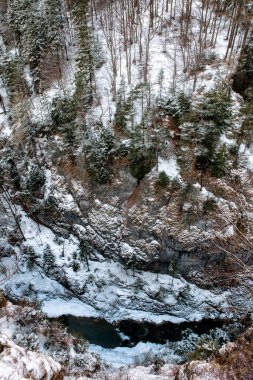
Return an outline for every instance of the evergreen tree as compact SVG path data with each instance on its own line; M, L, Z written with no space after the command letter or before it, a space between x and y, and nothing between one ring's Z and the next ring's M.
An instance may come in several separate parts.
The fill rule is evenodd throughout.
M12 158L11 157L8 161L9 171L9 175L12 183L15 190L20 190L21 186L21 177L18 169L14 159Z
M125 130L127 125L127 121L126 104L126 89L125 87L126 85L124 77L122 77L119 88L116 95L116 104L115 121L116 127L123 131Z
M163 89L164 77L164 71L165 70L161 69L158 76L159 93L159 100L161 100L162 96Z
M214 160L212 168L212 173L215 177L220 178L224 176L227 172L228 168L228 155L227 151L226 146L227 145L223 144L218 151Z
M196 104L196 111L200 120L210 121L214 123L213 133L214 132L219 135L226 130L230 123L231 115L232 117L231 108L231 100L230 96L227 91L228 90L217 88L219 89L212 90L206 93L202 101Z
M253 105L252 101L246 101L241 109L241 112L244 118L243 122L242 122L240 130L238 133L237 141L238 145L238 150L241 143L244 142L246 143L246 147L250 148L250 146L253 141Z
M46 271L48 272L52 271L55 265L55 257L49 245L48 243L43 251L43 264Z
M35 11L31 16L30 19L27 30L27 43L28 41L27 52L28 60L33 78L34 89L37 93L40 92L41 76L41 72L43 60L45 58L46 50L48 46L47 35L47 27L45 19L42 15L37 15Z
M88 241L84 239L81 239L79 242L79 255L80 259L82 262L86 262L88 268L89 270L89 261L88 261L92 251L91 247Z
M32 166L31 170L29 172L26 184L27 189L33 194L43 186L46 180L45 175L42 169L38 166Z
M87 110L93 99L93 83L95 63L93 54L92 53L92 42L91 31L88 25L89 7L89 0L76 0L74 7L74 15L76 26L76 34L78 43L78 47L76 59L76 99L78 103L83 111L87 111Z
M32 248L34 247L29 246L27 247L25 247L24 253L27 257L27 266L29 270L32 270L34 267L36 263L36 253L34 249Z
M47 25L46 20L40 9L38 0L25 0L21 1L15 0L10 0L8 4L8 18L10 27L13 31L20 54L26 63L30 65L31 72L33 76L34 86L35 91L39 91L41 71L41 64L45 55L45 51L48 46L47 33Z
M180 128L182 132L183 143L190 144L194 147L195 153L195 165L196 169L201 171L204 173L209 172L213 173L218 173L214 167L219 166L218 162L220 158L220 154L217 154L216 150L217 143L220 139L222 133L227 130L231 122L231 118L232 114L231 109L231 100L230 96L225 89L217 88L206 93L202 100L196 103L193 108L193 112L187 115L194 120L191 127L187 124L189 128ZM188 137L189 142L186 141ZM222 171L221 169L220 174L221 176Z
M0 76L7 91L10 102L14 104L18 102L24 98L28 94L28 90L23 76L24 70L24 65L21 59L18 55L14 54L13 56L9 56L0 51Z
M129 165L130 171L133 177L137 179L138 183L150 172L156 161L156 155L155 151L156 150L151 147L147 147L144 145L138 145L132 144L129 155Z
M43 84L42 81L47 79L47 74L50 68L52 69L55 64L60 72L60 55L65 47L64 34L64 29L66 21L64 15L66 11L63 6L66 0L47 0L42 3L38 0L9 0L8 5L8 19L9 27L14 36L16 44L23 62L29 65L31 73L33 77L34 90L39 93ZM46 59L50 52L50 60Z
M88 137L85 144L86 166L87 171L91 178L97 183L104 184L110 181L112 172L112 168L111 168L114 155L114 138L111 132L106 129L102 129L99 135L91 134Z
M76 272L80 270L80 265L77 261L73 261L72 264L72 268L74 272Z
M56 218L56 217L60 215L60 211L57 200L52 194L49 194L49 195L45 201L44 206L46 213L52 217Z
M166 171L163 171L159 173L159 175L158 179L156 183L157 187L161 188L165 188L169 185L170 181L169 177L168 176L165 172Z
M63 50L65 46L64 38L65 26L66 21L65 18L65 14L66 10L64 6L64 0L46 0L44 6L48 29L48 35L47 39L54 53L59 53Z
M57 97L53 99L51 110L51 118L54 129L59 130L64 130L64 127L70 123L75 121L77 114L76 104L74 100L72 98L64 97Z
M243 46L241 53L237 70L233 77L233 81L232 86L234 90L244 97L245 100L252 100L253 94L253 62L252 58L253 50L253 33L252 31L246 43Z
M172 92L167 99L163 101L160 105L161 110L165 112L179 120L180 119L186 114L190 112L192 103L191 95L185 92L185 93L181 91L176 93Z

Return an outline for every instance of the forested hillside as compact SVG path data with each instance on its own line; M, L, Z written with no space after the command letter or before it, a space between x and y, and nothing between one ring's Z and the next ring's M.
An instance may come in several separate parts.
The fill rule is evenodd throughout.
M249 365L242 373L237 372L237 356L239 349L248 364L252 355L251 318L253 310L252 287L253 211L253 1L243 0L0 0L0 283L5 300L0 311L0 333L4 334L2 346L34 351L34 359L42 369L46 360L43 355L49 355L48 379L77 379L81 374L100 379L168 379L207 379L201 371L210 371L210 379L250 379L253 375ZM103 327L83 326L84 336L91 344L90 348L71 340L70 335L61 336L57 350L50 339L45 344L34 324L32 339L17 337L17 329L23 337L30 335L12 310L25 314L30 307L47 333L51 330L49 318L57 318L70 329L69 315L104 322ZM85 329L99 332L111 328L116 329L120 345L104 346L86 334ZM229 372L223 352L227 352L234 373ZM121 366L132 366L130 372L117 372ZM207 360L196 369L192 360ZM32 379L42 379L37 371L35 365ZM57 325L55 335L63 334L63 327ZM243 333L237 342L225 345ZM0 378L8 379L2 375L0 353ZM80 356L77 364L72 355Z

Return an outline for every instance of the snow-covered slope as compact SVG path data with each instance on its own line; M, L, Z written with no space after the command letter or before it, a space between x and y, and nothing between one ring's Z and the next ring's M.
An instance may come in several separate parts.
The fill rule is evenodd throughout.
M252 298L253 180L252 103L232 90L233 74L238 69L240 78L250 60L246 54L251 46L252 1L236 3L201 1L94 1L34 0L33 2L11 1L0 5L0 154L0 286L11 299L34 301L50 318L66 314L99 318L118 323L123 320L145 321L159 324L165 321L176 323L214 319L235 319L252 315ZM115 349L111 362L119 362L125 351ZM136 347L137 355L145 353L145 346ZM133 363L134 350L129 349L129 363ZM108 352L102 350L101 355L106 359ZM140 369L132 376L139 377Z
M20 380L28 378L35 380L43 380L41 379L50 380L63 379L63 375L61 373L61 368L60 364L56 362L51 358L41 353L36 353L31 351L27 351L21 347L15 344L5 336L1 334L0 339L1 348L0 363L0 378L3 380L11 379L16 380Z

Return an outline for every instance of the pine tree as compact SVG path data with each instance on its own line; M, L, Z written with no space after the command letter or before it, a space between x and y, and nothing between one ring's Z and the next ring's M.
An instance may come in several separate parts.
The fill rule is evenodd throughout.
M82 262L86 262L88 268L89 270L89 258L92 251L91 247L88 241L84 239L81 239L79 243L79 255L80 259Z
M43 251L43 262L45 270L48 272L52 271L55 265L55 257L49 245L48 243Z
M138 145L132 144L129 155L129 166L132 176L136 178L138 183L150 172L156 161L156 154L155 150L151 147L147 147L144 145Z
M42 15L38 15L34 12L31 16L28 26L26 36L28 44L27 49L27 54L31 72L33 76L34 90L38 93L40 92L41 76L41 72L43 60L45 56L48 41L47 40L47 27L45 19Z
M212 90L206 93L202 101L197 104L196 109L200 119L213 122L216 130L212 132L220 134L225 131L230 121L232 115L231 110L231 99L226 89L219 89Z
M253 32L251 32L250 36L245 42L241 51L239 62L237 69L233 77L233 81L232 86L234 91L239 93L245 100L252 101L253 95L253 64L252 60L253 48Z
M21 100L28 94L28 90L23 76L24 70L24 64L18 55L9 56L0 51L0 77L7 91L8 96L9 100L12 104L16 104Z
M159 91L159 100L161 100L162 96L163 89L164 79L164 71L165 70L161 69L158 75L158 79Z
M228 168L228 155L227 151L226 146L227 145L223 144L218 151L214 160L212 168L212 173L214 177L220 178L224 176L227 172Z
M127 123L127 113L125 107L126 109L126 85L124 77L122 77L119 88L116 95L116 104L115 121L116 127L123 131L126 129Z
M62 52L65 46L64 38L65 26L66 21L65 20L65 14L66 10L64 6L64 0L46 0L44 5L45 9L45 13L47 22L48 31L48 35L47 39L52 49L56 54Z
M78 44L78 48L76 60L76 94L76 99L82 110L86 112L93 99L93 84L95 63L94 58L92 52L92 42L91 31L88 25L89 11L89 0L76 0L74 6L74 16L76 27L76 33Z
M27 181L26 184L27 189L33 194L43 186L46 180L45 175L42 169L38 166L32 166L32 167L28 175Z
M159 173L159 175L158 179L156 183L157 187L161 188L165 188L169 185L170 181L169 177L168 176L165 172L166 171L163 171Z
M252 101L246 101L241 109L241 112L244 118L237 138L238 150L240 145L243 141L247 145L245 146L249 148L253 141L253 106Z
M60 64L60 56L63 52L65 45L64 36L66 20L65 19L66 9L64 8L65 0L47 0L42 3L38 0L10 0L8 3L8 19L9 27L14 36L17 48L24 64L28 64L33 77L34 91L39 92L43 89L44 81L47 80L48 73L52 74L53 70L61 73ZM46 58L50 55L50 60Z
M70 97L57 97L53 99L51 110L51 119L55 130L64 130L64 127L69 124L75 121L77 114L76 104L74 100Z
M182 91L178 92L175 95L174 91L171 91L171 93L168 98L163 101L163 104L160 105L163 111L176 118L177 119L182 119L184 115L190 112L192 100L191 99L191 95L183 92Z
M103 184L107 183L110 181L112 173L112 163L114 155L114 150L113 152L114 144L114 138L111 132L106 129L102 129L99 135L92 134L88 135L85 145L86 167L88 173L93 180L98 183Z
M32 270L34 267L36 263L36 253L34 249L32 248L34 247L29 246L27 247L25 247L24 253L27 257L27 266L29 270Z

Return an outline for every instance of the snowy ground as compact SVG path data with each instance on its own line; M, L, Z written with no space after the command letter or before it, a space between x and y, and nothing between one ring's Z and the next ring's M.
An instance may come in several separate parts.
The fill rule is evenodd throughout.
M98 256L96 260L89 260L89 270L86 263L81 263L80 270L74 271L72 266L73 256L78 254L78 240L72 235L67 239L61 238L60 243L53 232L44 226L39 226L22 212L21 228L26 238L25 245L33 248L38 258L37 263L43 267L43 254L48 244L55 257L57 271L52 270L51 276L57 278L57 281L48 278L39 267L27 273L25 264L20 268L21 272L12 277L4 286L12 295L21 298L27 294L28 299L40 302L44 311L51 316L58 316L72 310L72 315L92 316L103 315L108 321L115 321L125 319L152 321L158 323L169 321L176 323L187 321L201 320L203 318L224 318L230 315L229 305L226 299L231 293L216 294L208 290L203 290L179 278L173 278L169 275L138 271L127 270L120 264ZM66 296L66 289L59 283L68 281L71 296ZM64 246L64 256L61 254ZM79 294L78 298L72 294Z
M113 349L107 349L99 346L93 345L89 345L89 351L99 354L100 358L106 363L110 365L115 368L118 368L130 366L134 366L154 360L155 357L166 357L167 362L172 363L176 362L181 359L179 356L174 353L172 349L164 345L160 345L149 343L139 343L134 347L130 348L126 347L120 347Z
M111 322L126 319L159 323L166 321L177 323L188 321L198 321L204 318L224 318L232 316L230 306L233 290L224 292L205 290L187 282L180 278L173 278L169 275L138 271L126 269L119 263L105 259L98 255L96 259L89 260L89 269L86 263L81 263L79 271L74 271L72 266L73 255L78 254L78 239L72 235L67 239L61 238L60 242L51 230L43 226L39 227L22 211L21 218L21 227L26 239L25 246L32 247L36 253L38 266L28 272L25 262L21 260L19 266L19 272L12 276L7 282L3 282L3 286L8 294L17 299L25 298L29 300L39 302L42 308L50 317L54 317L69 313L78 316L96 317L100 316ZM56 270L52 269L50 277L46 276L42 269L43 263L43 253L48 244L55 258ZM244 299L244 303L251 307L250 300ZM60 284L68 282L68 290ZM61 254L64 246L64 255Z
M33 248L37 256L37 265L29 272L23 259L23 252L17 248L17 257L9 259L8 273L2 274L0 283L7 294L14 298L38 302L43 311L50 317L56 317L66 314L78 316L104 318L111 322L126 319L159 323L166 321L177 323L188 321L198 321L204 318L218 318L223 319L235 316L230 309L235 304L240 306L238 314L247 309L251 312L253 308L251 300L244 298L244 294L233 294L233 290L224 292L205 290L187 282L178 276L174 279L170 276L126 269L121 264L97 255L89 261L89 269L84 261L78 271L74 271L72 265L79 250L77 237L71 235L67 238L59 238L50 230L33 222L26 213L19 209L22 230L26 238L24 246ZM151 101L155 102L158 96L168 97L175 79L177 90L194 91L196 96L201 95L230 76L232 68L237 58L236 54L230 67L223 61L228 42L225 38L229 21L223 23L218 38L216 48L209 47L207 53L216 53L216 63L206 65L197 75L195 85L193 76L184 72L183 61L177 34L178 22L176 18L168 30L160 34L155 33L150 42L150 52L148 68L148 80L151 85ZM111 128L115 107L111 91L111 62L103 33L99 29L99 35L104 52L105 62L96 73L96 103L87 117L92 125L101 120L105 126ZM63 81L55 83L41 95L31 96L30 113L32 121L44 123L48 122L52 102L54 98L66 93L74 94L75 48L71 46L69 63L63 68L64 76ZM160 355L165 347L157 345L140 343L135 348L120 348L109 350L91 346L91 350L99 353L105 361L117 367L123 365L133 365L154 353ZM54 194L64 209L80 212L72 196L63 192L61 183L57 184L58 177L56 173L47 169L46 173L47 179L45 197L50 194L52 182L60 190ZM158 157L158 172L164 171L171 178L180 178L180 171L175 157L172 153L168 158ZM122 257L136 252L131 246L119 240L122 216L111 217L111 224L119 225L115 239L118 243ZM97 200L97 208L90 217L94 219L100 214L99 226L107 228L106 222L110 217L111 205L102 204ZM55 270L46 275L43 269L43 254L48 244L55 258ZM139 61L132 62L131 82L125 86L127 93L143 80L140 76ZM0 110L0 137L9 137L12 131L8 123L8 116ZM122 52L122 59L118 67L118 73L115 87L119 88L121 79L127 76L125 56ZM240 153L245 155L247 169L253 171L253 156L252 149L241 146ZM192 32L198 34L199 1L194 1ZM135 124L140 122L140 106L137 101L134 111ZM204 199L211 197L216 199L212 193L202 187L199 195ZM234 141L223 134L221 142L231 146ZM224 229L227 237L233 234L233 224ZM162 86L158 82L159 73L163 70L164 74ZM8 104L7 94L1 86L0 93ZM143 25L147 27L148 11L143 16ZM74 226L81 231L85 238L86 231L84 227ZM135 56L137 43L129 48ZM117 30L116 38L121 45L122 38ZM157 245L155 241L150 243L151 248ZM28 71L26 78L29 85L30 78ZM147 38L147 28L142 39ZM180 11L179 7L176 13L179 17ZM239 100L235 103L239 109ZM185 231L188 240L189 231ZM101 29L97 20L97 28ZM120 27L115 23L116 30Z
M61 369L61 365L48 356L37 352L27 351L21 347L15 344L5 336L1 335L0 338L1 349L0 364L0 379L4 379L19 380L27 378L39 380L47 379L48 380L52 379L60 373Z

